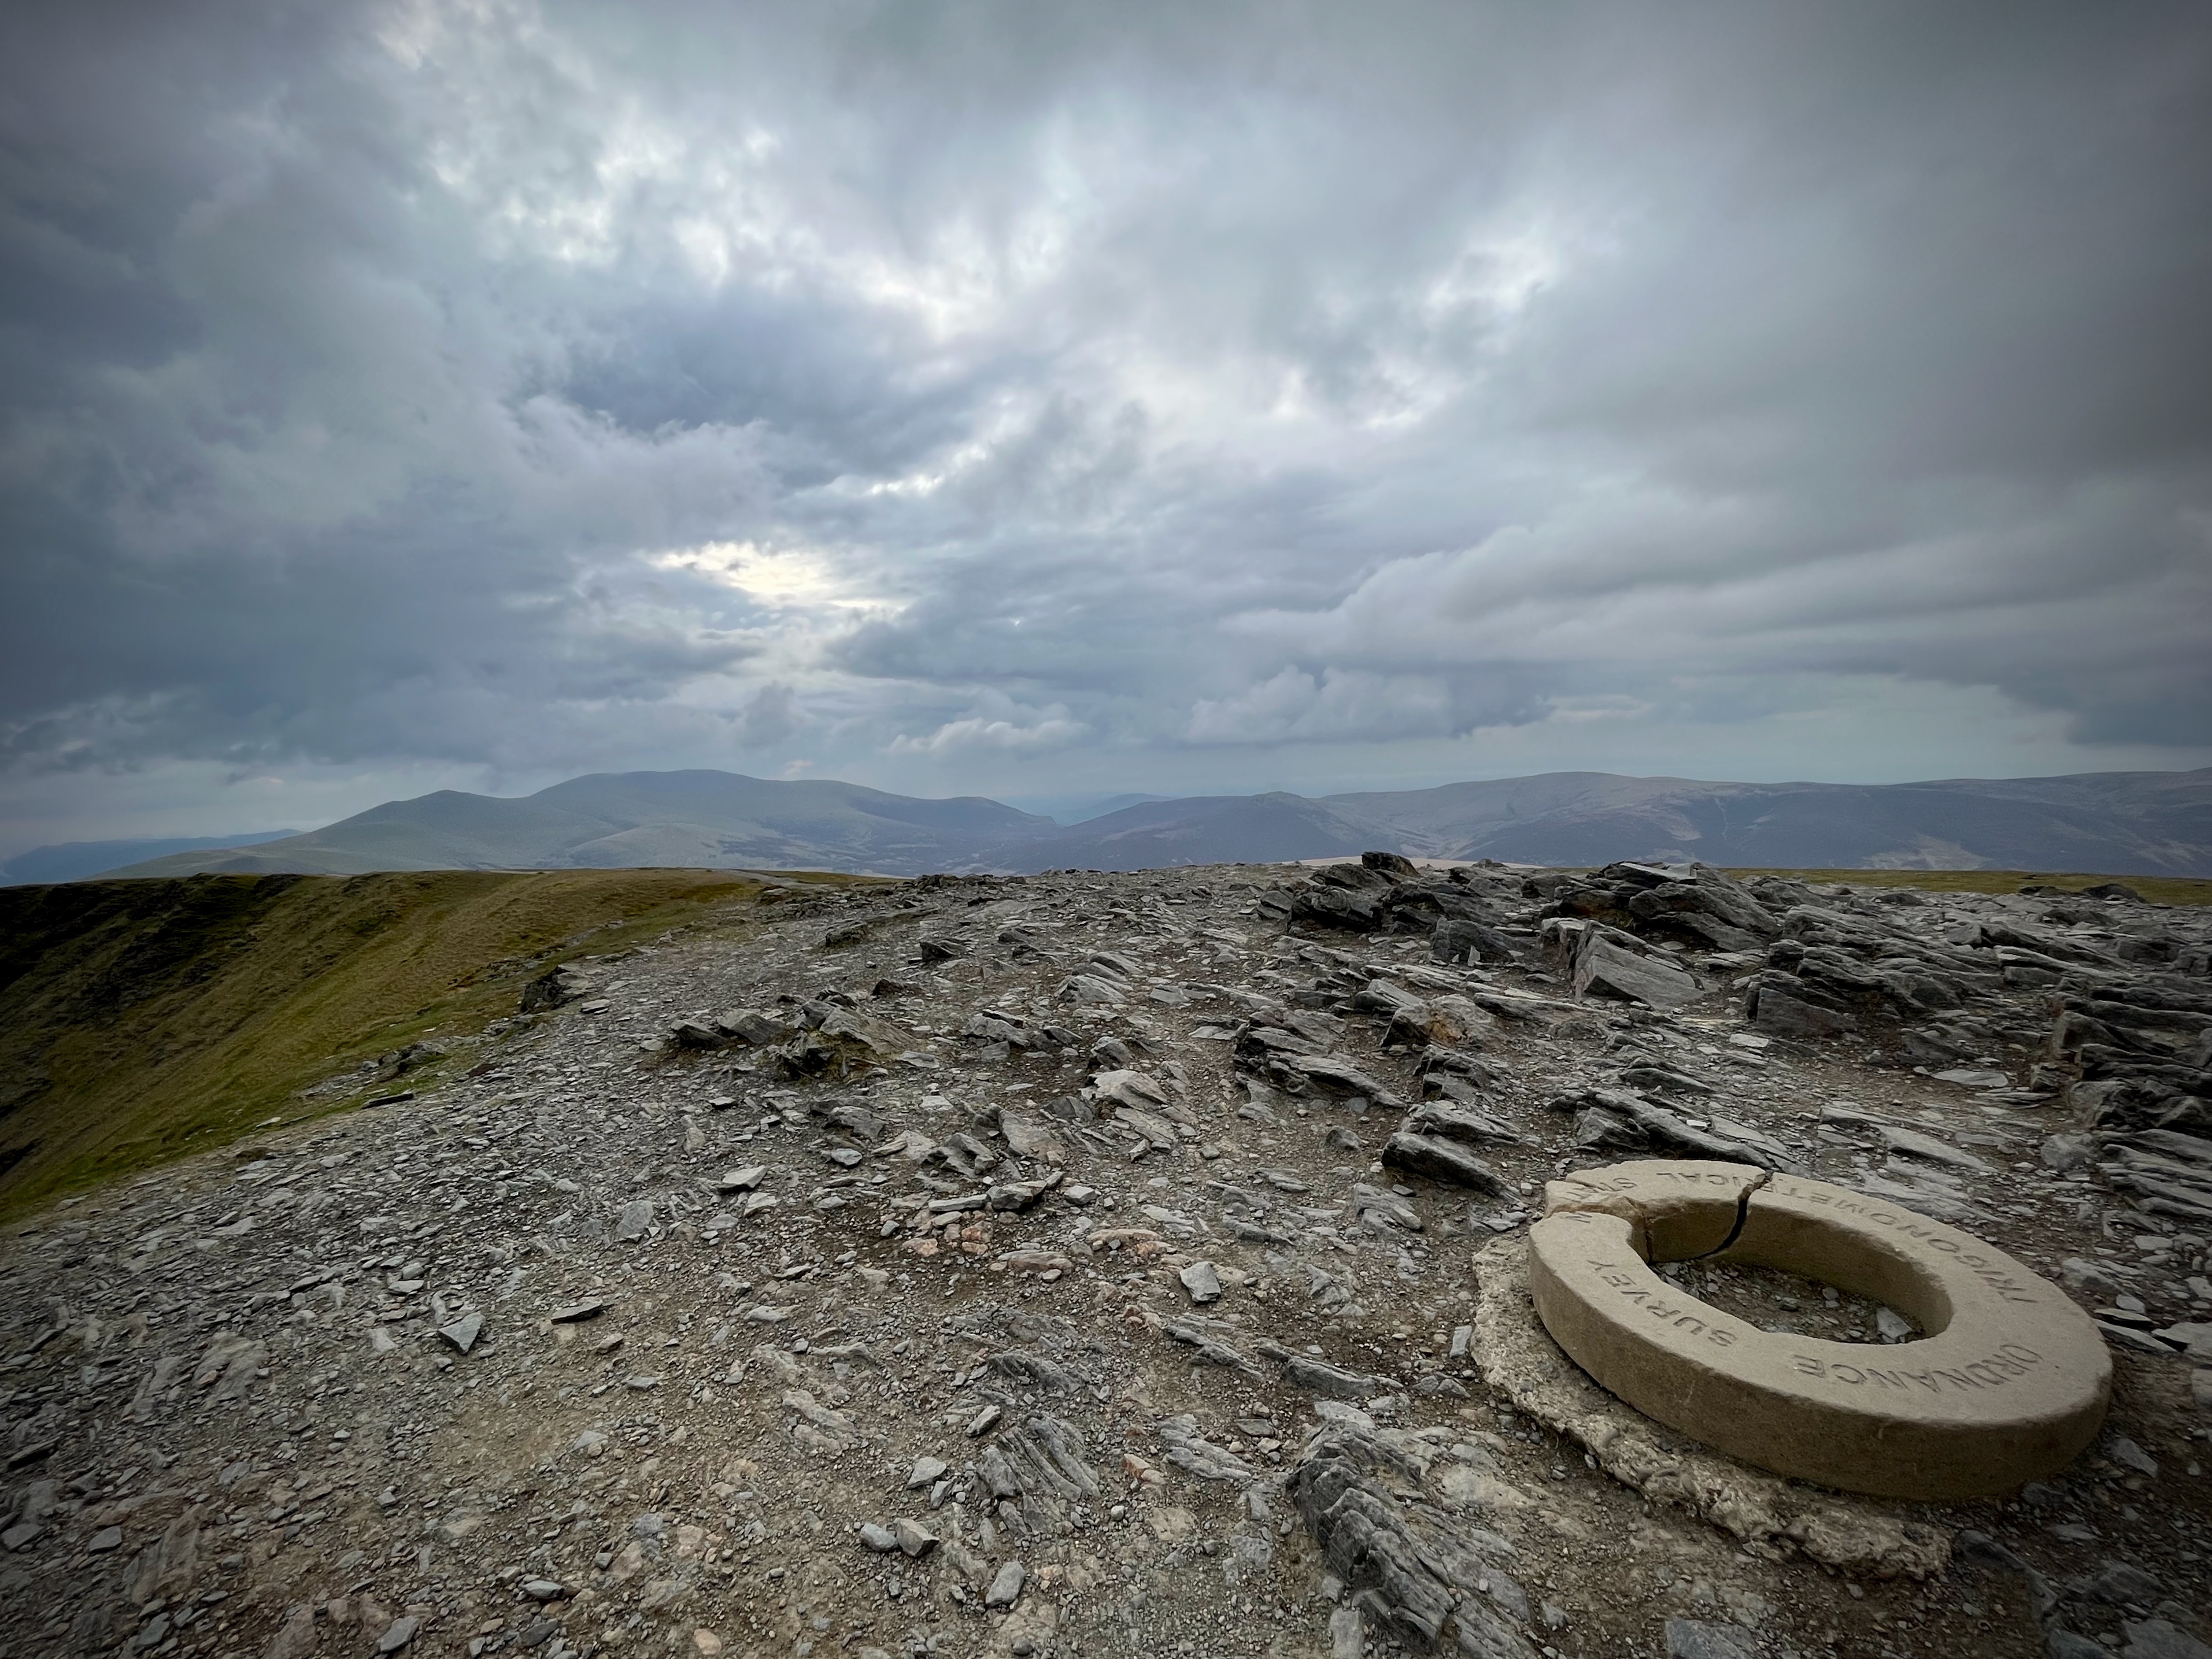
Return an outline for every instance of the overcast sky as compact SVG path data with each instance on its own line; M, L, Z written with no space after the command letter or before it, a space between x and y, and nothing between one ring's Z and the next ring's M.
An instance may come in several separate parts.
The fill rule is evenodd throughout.
M1554 769L1846 781L2207 765L2212 742L2212 10L2188 4L1111 3L110 3L16 0L0 29L0 851L62 838L302 827L441 786L517 793L581 771L688 766L847 779L925 794L1395 787Z

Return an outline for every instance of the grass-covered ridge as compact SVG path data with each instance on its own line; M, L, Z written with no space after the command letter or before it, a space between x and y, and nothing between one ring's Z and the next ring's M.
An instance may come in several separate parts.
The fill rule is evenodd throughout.
M410 1043L468 1036L515 1009L521 985L554 960L617 950L681 926L743 923L763 890L759 875L724 871L650 869L535 872L434 872L338 877L254 875L100 881L0 890L0 1210L15 1210L76 1187L223 1143L269 1121L349 1106L379 1081L300 1099L301 1090ZM850 877L779 878L844 884Z

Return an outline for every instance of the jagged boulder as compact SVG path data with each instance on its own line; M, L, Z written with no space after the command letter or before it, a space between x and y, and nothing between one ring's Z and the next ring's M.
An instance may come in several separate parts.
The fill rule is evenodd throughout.
M1624 1151L1662 1152L1681 1157L1749 1164L1772 1170L1795 1171L1802 1167L1790 1150L1775 1139L1747 1125L1714 1116L1706 1128L1697 1128L1678 1114L1631 1091L1592 1088L1556 1097L1547 1102L1547 1109L1576 1117L1578 1142L1585 1146Z
M525 988L520 1001L520 1012L526 1014L548 1011L582 999L590 994L596 984L593 975L573 962L556 964L531 981Z
M1663 955L1648 951L1640 941L1600 927L1588 927L1575 938L1572 963L1572 985L1577 995L1630 1001L1660 1009L1674 1008L1695 1000L1702 993L1693 975Z
M1759 1030L1800 1038L1828 1036L1861 1027L1884 1028L1960 1007L1971 988L1948 973L1919 958L1887 955L1870 963L1839 943L1809 943L1789 937L1769 946L1766 965L1749 988L1745 1005L1747 1017ZM1792 912L1792 921L1802 925L1802 913Z
M1462 1142L1402 1129L1390 1136L1382 1151L1381 1160L1386 1166L1477 1190L1496 1198L1510 1198L1516 1194L1512 1183L1474 1155Z
M1746 1019L1759 1032L1800 1039L1833 1036L1854 1029L1856 1023L1851 1006L1819 986L1777 968L1768 968L1759 974L1747 992L1745 1006Z
M1378 894L1340 884L1322 881L1298 893L1291 903L1291 919L1295 922L1361 933L1373 933L1387 927L1389 916Z
M731 1042L764 1048L788 1041L796 1032L794 1025L756 1009L732 1008L717 1016L713 1023L719 1032Z
M1720 950L1753 950L1780 934L1783 922L1743 887L1717 871L1695 865L1691 879L1664 882L1634 893L1627 902L1627 909L1643 927L1701 940Z
M1449 963L1506 963L1514 960L1517 954L1510 939L1496 928L1479 921L1445 916L1436 921L1431 934L1431 955L1436 962Z
M1313 1437L1286 1485L1286 1493L1334 1575L1360 1592L1360 1600L1389 1623L1431 1644L1452 1638L1460 1651L1480 1659L1534 1659L1536 1650L1522 1633L1529 1607L1527 1593L1503 1566L1515 1556L1511 1544L1496 1534L1450 1515L1422 1489L1430 1465L1423 1454L1397 1437L1345 1424L1329 1424Z

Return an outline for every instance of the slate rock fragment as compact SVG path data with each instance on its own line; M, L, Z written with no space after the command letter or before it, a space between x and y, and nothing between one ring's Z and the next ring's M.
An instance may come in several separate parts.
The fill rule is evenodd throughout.
M1213 1263L1201 1259L1179 1270L1178 1278L1193 1304L1201 1305L1218 1301L1222 1294L1222 1284Z
M1497 1198L1514 1196L1515 1187L1498 1171L1473 1155L1461 1142L1401 1129L1389 1138L1380 1155L1385 1165L1477 1190Z
M1668 1659L1762 1659L1760 1649L1753 1632L1740 1626L1683 1618L1669 1618L1664 1627Z
M1199 1430L1195 1416L1184 1414L1163 1419L1157 1428L1167 1460L1203 1480L1244 1481L1255 1478L1255 1471L1240 1457L1206 1437Z
M1660 953L1640 954L1613 942L1596 929L1585 929L1577 946L1572 968L1572 985L1577 994L1630 1001L1660 1009L1672 1009L1693 1000L1702 994L1693 976Z

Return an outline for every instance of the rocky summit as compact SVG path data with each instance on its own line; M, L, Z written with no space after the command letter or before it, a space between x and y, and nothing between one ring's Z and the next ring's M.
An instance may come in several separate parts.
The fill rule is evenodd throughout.
M279 1127L18 1217L0 1241L1 1646L22 1655L1037 1656L1952 1656L2165 1658L2207 1653L2212 1404L2212 931L2204 909L2149 905L2124 887L1984 895L1734 879L1696 866L1534 872L1374 854L1346 864L890 881L817 889L603 956L541 960L513 1013L458 1040L443 1081ZM1627 1158L1711 1158L1817 1177L1984 1237L2076 1297L2113 1349L2112 1408L2091 1452L2010 1498L1939 1507L1844 1496L1734 1463L1619 1405L1564 1359L1529 1311L1525 1236L1548 1179ZM1920 1334L1897 1310L1774 1271L1685 1261L1663 1269L1680 1291L1765 1328L1886 1349Z

